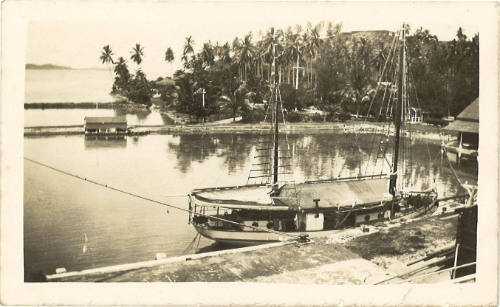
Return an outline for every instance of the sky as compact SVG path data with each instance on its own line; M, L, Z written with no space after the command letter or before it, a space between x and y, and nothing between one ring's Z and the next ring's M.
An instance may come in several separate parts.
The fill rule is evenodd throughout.
M397 30L404 21L413 29L420 27L427 29L441 40L452 40L460 26L469 37L480 31L476 21L480 16L467 2L459 3L420 3L410 2L404 3L390 2L386 3L362 2L351 3L327 2L189 2L173 1L140 3L133 2L106 2L101 6L96 4L72 6L64 9L67 14L45 14L29 23L27 34L26 62L37 64L50 63L78 68L97 67L107 67L98 61L102 47L109 44L115 55L127 58L131 69L136 70L137 66L130 61L130 51L137 42L144 46L144 62L140 65L150 78L169 75L176 69L181 67L180 57L186 36L192 36L195 42L195 51L206 41L219 42L231 41L237 36L241 38L251 30L255 41L259 36L259 31L265 32L271 26L282 28L299 24L305 28L308 21L314 24L321 22L341 23L344 31L367 30ZM169 46L174 50L175 61L170 64L164 61L164 53Z

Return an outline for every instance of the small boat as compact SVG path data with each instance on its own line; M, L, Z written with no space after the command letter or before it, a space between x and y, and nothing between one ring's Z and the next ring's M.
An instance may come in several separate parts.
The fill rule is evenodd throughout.
M392 157L393 161L390 175L382 174L324 180L308 181L300 183L284 179L288 173L282 171L286 160L291 158L289 153L281 151L278 142L280 138L278 121L280 104L279 83L276 76L276 64L273 60L271 80L273 80L270 108L272 112L272 142L262 148L256 148L257 152L269 152L269 161L255 164L261 167L262 173L248 178L265 178L264 182L239 186L195 189L189 195L190 222L202 236L220 243L243 246L282 241L307 235L313 232L320 232L375 223L402 218L412 218L429 212L437 207L437 193L433 191L408 191L398 188L398 165L400 149L401 125L406 118L404 111L407 105L406 95L398 95L398 99L394 102L393 122L395 131L395 143ZM405 33L401 30L399 49L395 35L393 43L393 60L399 50L399 72L397 93L406 93L404 72L406 67L404 42ZM265 154L257 154L254 158L265 157Z

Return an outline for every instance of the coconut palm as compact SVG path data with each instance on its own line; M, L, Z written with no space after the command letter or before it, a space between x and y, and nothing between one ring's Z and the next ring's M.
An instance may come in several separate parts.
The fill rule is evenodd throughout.
M240 80L247 81L247 68L253 59L255 54L255 48L252 43L252 33L250 32L237 44L237 48L238 48L237 52L238 60L240 67Z
M114 69L115 75L115 80L113 86L113 92L115 92L126 91L128 88L128 84L130 80L131 77L129 71L127 67L126 61L123 57L119 57L117 63L116 61Z
M301 28L302 27L298 26L296 28L296 32L292 33L291 31L287 31L286 38L286 44L284 52L285 57L287 62L292 64L292 66L295 61L297 67L289 69L289 73L293 73L293 69L296 69L296 75L294 83L295 83L295 88L298 89L298 85L299 69L300 59L302 55L303 44L301 34L300 36Z
M132 53L131 58L137 65L140 65L142 61L142 58L144 54L143 52L144 48L139 44L137 43L130 53Z
M276 57L277 56L281 55L282 51L282 40L283 32L275 29L273 26L267 32L262 40L262 44L260 52L260 56L264 58L264 61L268 63L269 68L268 73L269 78L267 79L272 83L271 76L271 64L273 61L273 46L275 46Z
M171 48L170 47L168 48L167 49L165 53L165 61L169 62L167 63L172 63L174 59L174 54Z
M112 50L109 45L107 45L103 47L102 52L100 58L103 64L108 63L110 63L115 64L112 57L114 55Z
M213 65L215 61L215 56L214 47L213 47L211 42L209 41L208 43L204 43L201 53L201 57L203 64L204 62L205 67L208 67Z
M171 66L173 61L174 61L174 54L171 48L169 46L165 52L165 61L171 64L170 66ZM172 67L170 67L171 69L172 71Z
M184 67L187 68L188 66L188 60L189 62L188 56L189 54L193 55L194 53L194 48L193 50L194 42L194 41L191 36L187 37L184 45L182 58L181 58L184 63Z
M373 52L373 46L366 38L361 38L353 41L351 48L349 62L349 71L348 80L349 78L351 96L353 101L357 106L356 113L359 114L359 108L361 103L365 102L366 98L371 91L374 80L372 80L372 68L374 61L372 54Z
M226 95L220 96L217 100L217 104L224 108L225 108L231 111L233 116L233 121L235 121L237 113L244 109L249 107L256 93L249 91L247 84L245 82L241 82L237 88L231 95Z

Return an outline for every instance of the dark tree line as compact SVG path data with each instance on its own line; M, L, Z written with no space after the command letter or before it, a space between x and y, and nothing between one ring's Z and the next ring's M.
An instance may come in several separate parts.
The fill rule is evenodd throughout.
M298 25L283 30L271 28L255 37L252 33L225 43L203 42L196 53L195 42L191 36L186 38L181 56L183 69L176 71L172 78L148 82L140 69L134 76L129 73L124 59L120 58L116 63L103 55L112 53L108 45L103 50L101 61L114 63L116 76L113 91L126 92L132 101L142 103L149 100L154 90L160 92L164 106L201 118L217 115L234 118L239 115L252 120L262 120L264 110L256 108L253 103L261 103L269 100L272 56L273 45L276 50L277 70L284 107L290 113L312 106L333 114L349 113L366 115L369 103L373 98L378 79L386 64L395 34L388 31L341 32L341 25L323 24L313 25L309 23L305 28ZM414 96L421 108L436 117L456 115L479 95L479 38L477 34L471 38L466 37L460 27L453 41L446 42L440 41L427 30L420 28L411 32L408 26L407 49L409 68L410 95ZM175 59L170 47L165 54L165 60L171 62ZM141 51L140 46L133 49L133 55ZM378 112L375 108L370 110L371 116ZM203 108L203 91L205 103Z

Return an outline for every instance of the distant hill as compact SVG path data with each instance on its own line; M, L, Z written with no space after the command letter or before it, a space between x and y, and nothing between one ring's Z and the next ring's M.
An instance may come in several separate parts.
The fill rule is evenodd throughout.
M34 64L29 64L29 63L25 65L25 69L34 69L53 70L67 70L72 69L71 67L55 65L53 64L44 64L40 65Z

